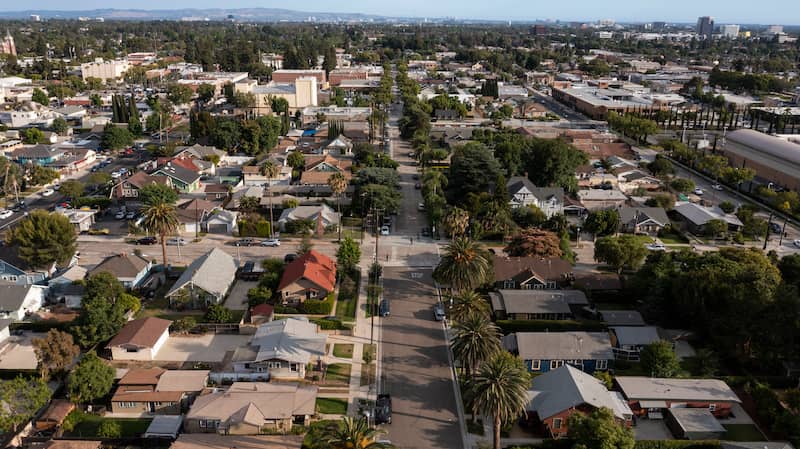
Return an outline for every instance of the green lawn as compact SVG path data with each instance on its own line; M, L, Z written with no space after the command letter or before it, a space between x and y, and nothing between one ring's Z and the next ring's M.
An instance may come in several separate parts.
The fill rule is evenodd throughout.
M336 310L336 317L343 321L354 321L356 317L357 299L348 299L344 300L340 298L337 303Z
M353 356L354 344L350 344L336 343L333 347L333 354L335 357L352 359Z
M326 377L326 382L333 383L338 383L349 384L352 365L348 363L336 363L328 366Z
M347 412L347 407L348 405L346 399L330 398L317 398L316 403L316 408L318 413L323 414L338 414L345 415Z
M103 421L113 421L120 425L122 437L134 437L139 436L146 431L152 419L139 419L133 418L129 419L115 418L105 418L94 415L85 415L69 434L72 436L83 437L96 437L98 428Z
M737 441L764 441L766 438L758 429L755 425L749 424L726 424L722 426L727 430L725 437L726 440Z
M362 351L362 360L366 362L367 361L371 362L375 361L376 355L376 344L364 344Z
M681 235L676 233L669 233L659 237L659 238L665 245L672 244L685 244L690 242Z

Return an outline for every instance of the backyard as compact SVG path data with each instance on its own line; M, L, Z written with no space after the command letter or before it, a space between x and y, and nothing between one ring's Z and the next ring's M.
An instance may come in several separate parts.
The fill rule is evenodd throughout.
M347 402L345 399L331 398L317 398L316 403L316 408L318 413L323 414L339 414L343 415L347 413Z

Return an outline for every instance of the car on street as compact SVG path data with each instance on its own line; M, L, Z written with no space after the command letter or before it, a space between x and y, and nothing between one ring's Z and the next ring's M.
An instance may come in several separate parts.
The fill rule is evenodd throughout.
M419 202L417 207L418 211L424 211L425 209L425 204L421 202Z
M446 317L444 306L441 302L439 302L434 305L433 311L434 315L434 319L437 321L443 321Z
M415 180L419 180L420 178L419 174L416 174L416 173L412 175L412 178Z
M52 185L52 189L55 191L59 191L61 187L60 183L56 183Z
M115 215L115 219L120 220L125 219L125 218L127 214L125 210L119 210Z
M13 211L19 211L25 209L27 209L27 205L25 201L23 200L21 200L17 202L12 208Z
M259 243L258 239L252 238L245 238L235 241L234 245L237 246L243 246L247 247L255 245Z
M172 246L184 246L188 244L187 240L183 238L171 238L167 240L166 244Z
M119 171L115 171L111 173L112 180L113 179L117 179L121 177L121 173L117 172Z
M4 210L0 210L0 219L4 220L7 219L12 216L14 212L10 210L8 210L2 209Z
M279 239L275 238L269 238L271 239L266 239L260 243L261 246L268 247L279 247L281 243Z
M136 240L136 244L139 245L152 245L157 243L157 238L153 236L146 236L148 237L143 237Z
M53 189L49 188L41 190L41 194L42 196L47 197L52 196L55 192Z
M723 189L723 188L720 184L716 183L711 185L711 188L718 191L722 191Z
M386 236L390 235L390 230L389 226L385 225L381 227L380 232L381 235Z
M800 239L796 239L798 240L794 240L793 243L794 246L800 248Z
M388 299L384 299L380 301L379 306L378 314L382 317L388 317L390 314L390 307Z
M418 190L421 189L421 183L417 182L414 187Z
M128 220L131 220L135 218L136 216L136 212L134 211L129 211L126 215L126 217L124 217Z
M693 192L695 195L702 196L704 193L704 191L700 188L695 188Z
M647 245L647 249L653 251L666 251L666 247L661 243L652 243Z
M426 227L427 228L422 228L421 233L422 236L425 237L431 237L432 234L431 229Z
M392 424L392 402L390 394L378 394L376 400L374 414L374 424Z
M782 228L781 227L778 223L770 222L769 226L771 231L776 234L780 234L782 232Z

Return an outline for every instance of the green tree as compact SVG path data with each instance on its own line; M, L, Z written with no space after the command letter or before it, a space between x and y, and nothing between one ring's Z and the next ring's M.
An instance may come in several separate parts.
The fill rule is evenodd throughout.
M540 257L544 258L551 257L560 257L564 254L560 247L560 239L555 232L540 229L530 228L522 230L510 238L511 239L504 250L509 255L513 257Z
M67 388L71 401L78 403L88 403L107 395L111 390L113 383L115 374L115 370L101 359L93 352L89 352L84 356L70 375L67 382Z
M467 194L490 191L495 181L501 173L500 165L491 153L482 143L469 143L454 150L448 177L447 190L448 197L453 204L462 204Z
M597 449L633 449L635 445L634 435L632 430L617 421L612 410L601 406L587 415L580 413L574 413L570 416L568 426L568 435L575 443L574 448Z
M402 196L400 192L395 188L377 184L367 184L369 185L358 186L355 197L361 200L361 209L363 213L367 207L373 206L382 208L386 214L390 214L398 212L400 207Z
M167 236L171 235L177 231L179 226L179 222L175 208L172 204L166 203L155 203L147 206L144 210L144 218L143 227L146 231L159 236L162 249L162 261L165 268L167 267L167 259L166 244Z
M460 322L466 320L469 316L477 315L487 319L490 314L490 309L489 304L477 291L463 291L452 297L452 304L450 308L450 318L456 322Z
M666 210L672 210L675 204L675 200L673 196L669 194L656 194L646 200L645 205L651 207L660 207Z
M346 237L340 244L336 254L337 258L337 266L344 272L348 273L353 271L360 261L361 255L361 250L359 244L350 237Z
M246 212L254 212L260 209L261 205L260 204L260 198L252 196L245 196L240 199L238 207L239 211Z
M703 231L704 235L714 238L718 237L723 236L727 233L728 227L727 223L723 220L719 219L715 219L707 222L703 227Z
M197 92L199 101L206 102L214 98L216 90L214 86L207 83L203 83L198 86Z
M305 166L305 157L301 152L297 151L292 151L287 157L287 164L296 170L302 170Z
M49 105L50 101L48 96L45 92L38 88L34 88L32 96L32 101L38 103L42 105Z
M469 214L467 211L457 207L452 207L447 212L444 218L443 224L445 232L453 238L464 236L469 225Z
M57 170L42 166L38 165L32 165L29 175L30 178L29 181L31 185L44 185L49 183L59 178L60 174Z
M92 185L99 186L107 184L113 179L110 174L106 172L102 172L98 171L89 175L88 179L88 183Z
M44 268L55 262L60 265L65 265L72 257L76 250L76 236L74 228L65 215L54 213L50 213L41 209L31 211L24 219L20 221L18 226L8 231L7 236L7 242L11 245L19 246L19 257L33 267L38 268Z
M139 198L144 205L151 206L165 204L170 205L174 204L178 199L178 195L174 189L162 184L148 184L140 189L139 194Z
M607 371L595 371L594 376L597 379L602 382L605 387L610 390L613 386L613 376Z
M54 329L50 329L44 338L36 338L32 339L32 344L36 356L38 368L42 378L47 381L53 375L60 377L80 353L79 347L75 344L71 334Z
M109 339L118 333L126 321L126 314L130 311L135 311L139 309L138 299L127 294L120 281L108 272L101 272L87 278L84 295L81 302L82 308L73 331L82 347L89 347Z
M53 121L51 125L51 130L56 133L60 135L64 135L68 129L68 125L65 119L60 117L56 117Z
M695 183L689 179L681 178L676 178L670 183L670 187L675 190L681 193L686 193L692 191L695 187Z
M40 409L44 407L50 400L51 392L43 378L30 379L20 376L11 380L7 380L0 383L0 402L4 403L0 410L0 431L15 433L19 427L32 419Z
M98 108L99 108L103 106L103 102L102 97L98 94L95 93L90 95L90 101L93 107Z
M541 209L534 205L528 205L530 206L519 207L512 209L511 214L512 218L516 224L523 228L538 227L544 224L548 219L545 213Z
M233 319L233 315L231 311L227 308L219 304L211 304L208 308L203 318L205 322L212 323L230 323Z
M344 416L340 424L331 427L323 438L326 445L331 449L390 449L394 447L390 444L384 443L379 443L378 440L385 432L375 427L370 427L366 419L362 417L357 419L349 416Z
M84 184L82 182L75 180L68 180L61 183L60 193L66 197L73 200L82 196L84 192L85 188Z
M97 429L97 436L104 438L119 438L122 434L122 430L120 424L115 421L105 420L100 423Z
M594 258L599 261L606 263L616 269L619 274L625 268L634 270L639 267L646 257L648 252L644 246L635 236L629 235L622 235L617 237L602 237L595 242Z
M487 282L492 271L492 263L488 252L478 243L465 237L456 237L445 248L439 263L433 272L433 276L436 281L450 287L456 291L472 290Z
M45 136L43 132L37 128L33 128L24 129L23 135L23 139L26 144L34 144L45 143Z
M176 105L186 104L186 103L190 102L193 94L192 90L189 86L176 83L171 85L167 89L167 97L169 101Z
M131 146L134 142L133 137L127 128L116 126L113 124L109 123L105 126L101 141L101 144L104 149L119 150Z
M274 227L273 205L271 188L272 182L271 182L280 172L280 167L276 163L268 159L260 166L260 173L268 179L267 186L269 203L270 223L270 234L274 235L273 231Z
M613 234L617 232L620 224L620 220L619 213L613 209L591 211L584 222L584 229L598 236L605 236Z
M331 189L331 191L337 198L337 210L341 218L341 198L343 194L346 190L348 185L348 182L344 175L340 172L336 172L331 175L328 180L328 185ZM338 223L337 226L339 235L337 240L341 241L341 223Z
M654 176L662 177L674 174L675 170L671 162L666 158L660 155L657 155L654 161L648 164L647 167L651 172Z
M493 418L493 449L501 449L501 429L504 423L510 423L517 419L524 411L529 401L528 396L528 390L530 386L530 375L522 360L505 351L501 351L496 353L481 366L474 379L468 383L467 401L474 412L478 412Z
M653 377L674 377L681 371L680 363L676 355L670 342L664 340L660 340L644 347L640 353L640 362L644 372Z

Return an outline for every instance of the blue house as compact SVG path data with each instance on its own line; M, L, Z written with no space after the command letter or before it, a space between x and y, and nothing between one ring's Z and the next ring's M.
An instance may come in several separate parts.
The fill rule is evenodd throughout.
M4 245L0 247L0 281L7 284L27 285L38 284L43 284L52 274L55 270L55 262L48 267L41 269L36 269L30 266L18 256L18 247Z
M524 332L509 334L503 338L503 345L505 349L520 356L531 372L547 372L568 364L585 372L591 374L597 371L605 371L612 366L614 357L609 334L605 332L576 332Z
M33 146L25 146L13 151L11 156L14 161L21 165L29 163L42 166L50 165L63 157L65 153L64 151L48 145L35 145Z

